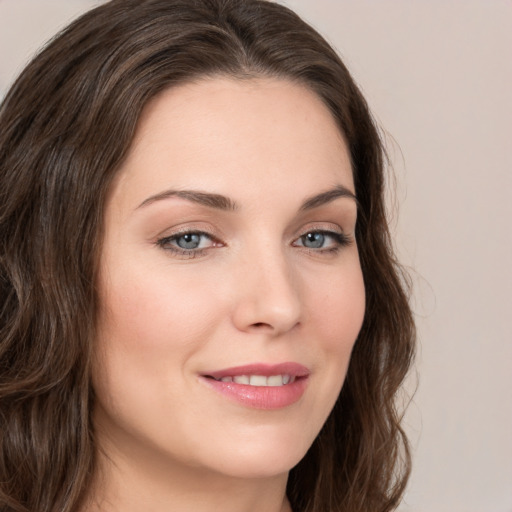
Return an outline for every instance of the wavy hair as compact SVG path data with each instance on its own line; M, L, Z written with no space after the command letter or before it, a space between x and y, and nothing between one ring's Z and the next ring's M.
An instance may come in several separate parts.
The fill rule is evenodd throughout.
M339 57L316 31L283 5L261 0L113 0L86 13L51 41L23 71L0 106L0 506L1 512L75 512L81 508L95 470L95 437L90 415L95 401L90 381L91 356L98 305L96 288L104 207L109 187L130 146L142 110L150 99L169 87L206 76L277 77L305 85L326 103L346 140L350 152L359 211L356 233L367 298L364 322L354 348L344 387L328 420L303 460L290 472L287 491L294 512L387 512L396 508L403 493L410 467L410 458L396 397L414 354L414 327L403 273L393 254L384 202L386 155L366 102Z

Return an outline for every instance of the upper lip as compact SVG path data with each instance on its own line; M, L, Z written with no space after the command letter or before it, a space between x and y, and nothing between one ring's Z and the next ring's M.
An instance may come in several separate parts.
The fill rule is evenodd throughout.
M305 377L309 375L310 371L306 366L293 362L285 362L283 363L275 364L255 363L239 366L217 370L209 372L203 373L204 376L211 377L215 379L219 379L230 376L253 375L269 376L280 375L289 375L292 377Z

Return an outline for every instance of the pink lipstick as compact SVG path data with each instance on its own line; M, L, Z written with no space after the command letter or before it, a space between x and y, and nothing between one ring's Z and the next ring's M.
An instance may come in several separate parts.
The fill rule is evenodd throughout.
M270 410L284 408L298 401L306 389L308 377L310 373L306 367L297 363L288 362L274 365L262 364L258 363L212 371L201 375L202 380L213 389L228 398L248 407Z

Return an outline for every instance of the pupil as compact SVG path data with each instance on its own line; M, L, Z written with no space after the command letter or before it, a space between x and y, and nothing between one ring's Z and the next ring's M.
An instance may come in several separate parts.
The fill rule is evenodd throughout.
M306 247L313 248L319 248L323 246L324 244L325 236L321 233L308 233L305 237L303 241L303 242Z
M196 234L185 234L178 238L177 243L180 248L187 249L194 249L198 247L200 242L200 235Z

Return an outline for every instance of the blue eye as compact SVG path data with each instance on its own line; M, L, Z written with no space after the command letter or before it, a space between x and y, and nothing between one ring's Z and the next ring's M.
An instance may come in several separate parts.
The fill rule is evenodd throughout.
M326 237L324 233L320 232L311 232L301 237L302 245L305 247L317 249L318 248L322 248L324 245Z
M183 255L189 256L196 255L204 249L212 247L216 244L212 237L206 233L198 231L191 231L189 232L179 233L166 237L162 238L157 241L157 245L168 251L174 252Z
M322 252L337 251L342 247L350 244L350 239L345 234L330 231L320 230L308 232L295 241L294 245L314 250L318 250L318 252Z
M198 248L200 244L202 235L197 233L187 233L175 238L175 242L177 246L183 249L187 249L189 250Z

